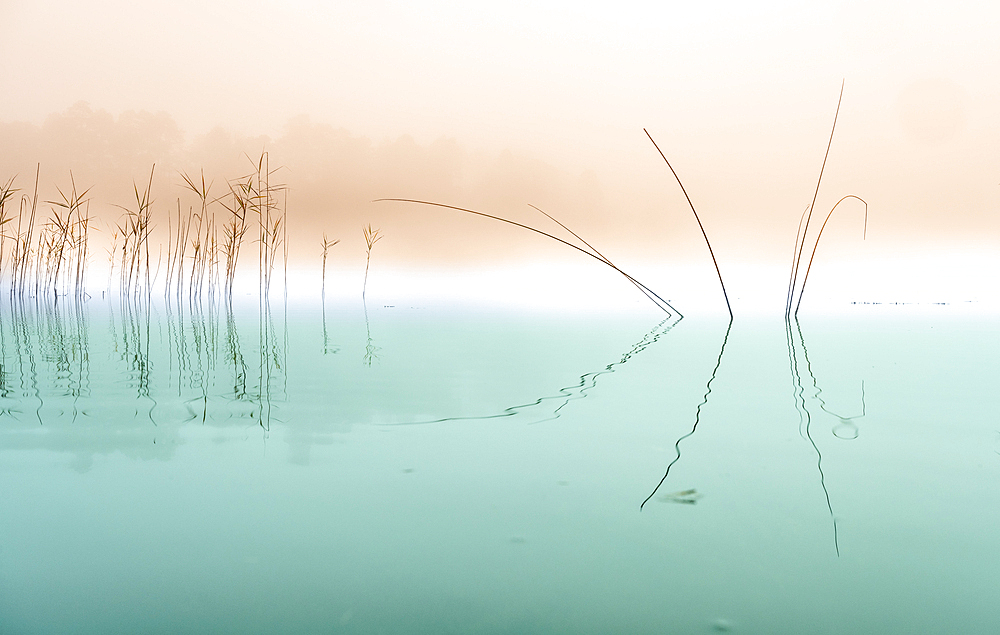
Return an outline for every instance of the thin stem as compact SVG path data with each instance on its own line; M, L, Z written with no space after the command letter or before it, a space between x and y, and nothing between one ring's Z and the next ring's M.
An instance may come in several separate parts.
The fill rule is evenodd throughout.
M733 314L717 260L715 256L706 232L691 200L678 175L662 151L653 139L648 131L643 129L669 168L681 189L694 215L705 241L718 276L731 321L733 318Z
M785 317L788 318L790 314L794 291L797 280L802 253L802 247L805 243L812 214L818 194L827 161L834 136L837 121L844 91L844 82L843 80L828 143L812 200L803 230L802 235L802 244L799 249L793 265L792 276L792 283L786 301Z
M845 200L853 198L863 203L865 207L865 213L864 234L866 237L867 217L868 207L867 202L855 195L848 195L841 198L833 207L826 217L817 235L799 293L797 302L794 313L796 317L798 313L804 291L822 233L836 208Z
M488 218L519 227L554 240L580 252L603 263L619 273L635 284L648 291L656 300L651 299L660 309L668 313L672 312L681 317L681 313L664 300L619 268L601 256L551 234L527 225L497 216L465 208L428 201L398 198L383 198L374 200L373 202L403 202L427 205L450 209Z

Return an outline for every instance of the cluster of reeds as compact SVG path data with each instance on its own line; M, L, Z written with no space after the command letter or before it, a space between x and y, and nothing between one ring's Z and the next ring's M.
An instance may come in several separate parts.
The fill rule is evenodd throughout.
M152 209L151 191L155 166L151 167L149 179L144 190L140 190L137 184L133 183L135 202L135 208L119 206L125 213L125 217L117 224L116 239L120 235L122 239L119 258L121 293L125 296L132 296L149 289L152 282L151 260L149 250L149 237L153 226L151 221ZM111 266L114 267L114 257L112 252Z
M282 260L287 264L286 224L287 214L287 191L284 185L271 181L276 169L270 169L268 152L262 152L250 173L229 183L229 194L222 203L230 215L223 229L222 251L226 259L225 280L226 297L230 300L242 244L253 217L257 220L259 256L259 285L262 297L267 298L280 248ZM279 196L283 203L279 205Z
M22 195L19 204L16 230L9 236L7 232L8 224L12 219L5 210L3 216L6 222L1 226L3 238L0 242L7 242L8 238L14 242L14 249L9 258L12 290L22 295L28 287L31 263L33 231L35 221L38 197L37 193L40 170L40 166L37 166L33 196ZM13 177L5 188L6 199L10 200L14 192Z
M71 186L67 194L57 188L61 198L57 201L49 201L52 213L50 218L42 228L39 240L37 271L44 290L57 294L61 285L64 293L82 294L84 289L84 275L87 261L88 231L90 221L88 199L85 198L89 190L78 192L71 172Z
M11 177L6 183L0 186L0 233L0 237L0 262L2 262L6 240L5 225L14 219L8 212L10 205L18 190L13 187L14 177ZM325 261L325 248L324 250L324 263Z
M240 181L229 182L230 191L228 200L221 203L230 214L223 229L223 239L222 248L226 259L225 272L225 294L227 299L231 300L232 294L232 288L241 247L247 228L247 216L251 205L252 183Z
M812 217L833 139L843 95L844 88L842 84L829 139L817 182L812 201L802 214L797 231L788 288L786 296L785 316L786 320L793 316L797 316L801 303L802 297L823 231L834 212L845 200L854 199L862 203L865 210L864 237L866 237L868 208L867 202L855 195L847 195L838 200L827 215L813 241L810 257L800 283L799 280L803 254L805 250Z
M259 288L262 300L266 300L277 264L281 260L287 269L286 222L287 218L286 187L272 180L277 169L270 169L268 152L263 152L256 161L251 160L253 168L250 173L228 182L228 193L214 199L211 194L212 183L206 180L203 172L198 180L182 173L185 188L195 194L198 200L198 207L190 206L186 217L182 214L179 200L175 233L172 228L168 255L167 278L180 288L186 275L189 297L200 297L206 289L210 295L214 293L221 274L225 298L230 301L245 239L256 219L259 265ZM227 212L220 243L213 205L220 204ZM220 272L220 264L224 259L224 273ZM191 260L185 272L185 259Z
M179 174L190 204L177 200L176 214L159 214L153 198L155 165L142 185L133 184L134 204L119 207L124 213L108 226L111 242L109 252L108 289L118 286L122 318L122 344L118 349L142 398L149 398L151 421L156 404L150 389L151 368L149 357L151 293L161 267L165 265L164 286L168 321L177 316L170 340L178 344L178 371L191 374L190 387L200 389L201 418L208 416L209 379L218 351L213 295L219 284L221 261L225 262L225 289L230 300L241 249L249 229L251 239L256 225L259 254L259 281L262 298L259 385L252 387L240 347L231 305L226 304L227 326L234 377L233 400L250 402L254 409L250 414L266 429L271 418L271 401L284 395L287 330L277 329L266 300L276 268L287 267L285 186L276 183L264 152L250 174L228 182L228 192L216 198L205 175ZM38 213L39 165L33 195L22 194L13 177L0 183L0 276L9 277L12 302L24 304L33 296L84 294L90 229L94 222L89 213L89 190L78 188L71 172L69 188L58 189L58 198L43 202L50 207L48 217ZM185 312L190 314L194 348L189 347L183 334ZM167 226L166 254L157 243L158 224ZM226 207L220 245L217 204ZM207 293L210 300L206 311L199 300ZM324 250L339 242L324 239ZM186 295L188 308L178 300ZM176 295L178 301L174 307L169 300Z
M12 292L20 294L28 293L62 295L69 294L80 295L84 293L85 272L88 259L88 241L90 224L88 190L79 191L71 172L68 191L57 188L60 199L46 202L50 205L50 218L35 232L37 215L39 166L36 172L34 193L30 196L24 194L20 198L16 217L13 211L17 190L12 177L0 187L0 271L9 270ZM8 242L13 242L13 249L8 252L4 248Z
M118 206L125 214L108 226L111 245L108 251L108 290L117 278L121 294L134 296L152 290L161 266L165 265L164 296L186 294L189 300L199 299L207 292L211 298L223 275L226 298L231 298L242 246L250 228L256 225L259 250L259 280L262 299L267 297L276 268L287 265L286 227L287 209L284 185L275 183L266 151L253 164L251 173L228 182L228 193L217 198L203 172L197 178L181 172L182 187L197 198L194 204L185 205L179 197L175 214L166 213L166 254L155 239L156 214L152 195L155 164L143 186L133 183L134 201L130 206ZM79 190L71 172L69 189L58 189L58 199L44 202L50 206L48 219L38 214L40 165L36 171L34 195L22 194L13 177L0 182L0 272L8 278L12 292L20 294L53 293L59 295L84 293L89 254L89 234L93 221L89 213L88 189ZM220 234L215 209L220 203L228 213ZM324 250L336 243L327 241ZM225 274L219 271L224 260Z
M198 211L189 204L187 216L182 213L181 200L177 200L176 234L172 222L168 216L168 250L166 272L165 294L169 294L172 289L179 295L183 292L186 277L189 300L200 299L207 287L210 296L214 291L218 273L218 250L217 231L214 212L209 207L216 201L211 198L212 182L206 182L203 170L198 181L185 173L181 173L184 188L194 193L198 201ZM188 246L191 250L190 263L186 273L184 265Z
M14 250L11 260L12 278L16 278L26 266L27 259L20 255L22 251L21 226L20 228L22 214L19 212L16 217L18 221L18 227L15 234L8 235L8 224L16 218L11 211L18 189L14 187L14 177L11 177L0 189L0 266L2 266L5 246L9 239L14 242ZM34 208L32 205L32 219ZM23 197L20 205L23 205Z

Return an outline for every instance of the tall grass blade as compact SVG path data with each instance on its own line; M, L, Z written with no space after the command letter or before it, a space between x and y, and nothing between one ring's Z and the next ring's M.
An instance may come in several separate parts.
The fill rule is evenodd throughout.
M844 90L844 81L842 81L840 92L829 139L812 201L809 207L802 233L802 240L793 262L791 278L786 300L785 316L786 320L790 316L796 284L797 284L802 253L802 246L805 242L813 212L825 169L835 132Z
M681 189L694 215L705 241L718 276L731 321L733 318L733 314L717 260L715 256L706 232L693 204L680 179L676 172L662 151L653 139L649 132L644 127L644 131L667 165Z
M841 203L848 199L855 199L864 204L865 210L863 241L866 236L868 209L868 203L856 195L848 195L841 198L833 207L827 215L817 235L800 289L798 293L798 298L795 309L794 315L797 316L801 303L802 297L823 231L834 212Z
M402 202L426 205L444 208L471 214L491 219L518 227L554 240L601 262L619 273L643 291L663 311L676 314L682 317L680 313L666 301L661 298L647 287L622 270L598 253L590 251L556 236L528 225L497 216L474 210L435 202L411 199L395 198L383 198L374 200L373 202ZM565 229L569 230L559 223ZM547 216L552 217L542 212Z

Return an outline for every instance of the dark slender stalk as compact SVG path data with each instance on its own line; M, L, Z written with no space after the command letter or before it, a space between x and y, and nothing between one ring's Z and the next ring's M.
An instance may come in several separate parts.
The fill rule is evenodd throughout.
M790 365L793 381L795 405L800 417L800 435L809 443L816 455L816 466L829 515L831 519L833 535L836 553L840 558L839 540L836 516L832 507L832 502L826 482L826 476L823 470L823 456L811 433L812 416L807 406L805 388L799 368L798 357L795 347L795 336L797 332L802 351L806 369L812 379L817 398L820 391L815 375L812 370L800 323L795 316L795 326L794 331L790 319L785 319L786 329L786 339L789 352ZM824 402L820 399L821 407Z
M561 387L556 391L527 402L505 408L498 413L486 415L449 417L426 421L384 424L391 426L402 426L432 424L446 422L499 419L512 417L545 404L551 406L545 409L550 414L546 418L531 421L535 424L559 419L562 409L572 401L587 397L590 391L596 389L600 377L612 373L636 356L657 342L674 328L683 318L678 315L669 314L663 320L614 362L606 365L599 370L581 374L576 384ZM551 407L553 401L560 402L558 406Z
M40 163L36 165L36 175L33 193L31 200L30 215L28 222L26 233L23 238L19 254L20 260L20 269L18 287L18 293L23 294L25 282L30 264L30 253L38 199L38 187L40 172ZM19 217L19 237L20 235L20 215ZM22 198L22 207L25 202Z
M804 245L808 232L809 226L825 168L834 136L835 130L843 95L844 87L844 82L843 80L828 143L814 193L812 201L809 208L802 234L802 245ZM795 286L798 279L799 268L802 254L801 244L793 264L791 282L786 300L785 318L790 316Z
M588 248L606 264L617 269L610 260L589 243L569 228L555 218L534 205L530 204L528 205L554 222L574 237ZM659 297L640 283L626 275L627 279L649 299L656 304ZM674 311L679 315L679 312Z
M668 313L672 312L682 317L680 313L666 301L599 254L587 250L556 236L527 225L497 216L465 208L434 202L410 199L396 198L383 198L374 200L373 202L402 202L422 204L454 210L488 218L519 227L554 240L597 260L610 267L625 277L631 282L640 288L644 293L648 292L647 297L652 295L651 300L662 310Z
M2 272L3 266L3 249L8 238L5 225L13 219L13 216L8 216L6 212L6 205L14 196L18 190L13 187L14 177L11 177L6 184L0 185L0 272ZM14 237L15 241L16 244L16 237Z
M322 249L323 247L322 256L322 272L321 295L322 298L325 302L325 283L326 265L329 248L339 243L339 239L331 241L328 239L326 234L324 232L323 236Z
M809 206L806 206L801 216L798 224L795 242L793 250L792 267L790 270L788 288L786 299L792 295L795 281L795 268L794 263L803 245L804 237L802 232L806 216L809 211Z
M682 191L694 215L705 241L718 276L731 321L733 318L733 314L717 260L715 256L706 232L691 200L678 175L662 151L653 139L648 131L644 128L645 133L666 163Z
M367 280L370 262L370 257L372 249L375 243L382 238L382 236L379 229L373 229L369 223L363 230L367 248L366 262L366 266L364 279L363 292L362 296L364 301L366 290Z
M730 318L716 363L710 378L706 384L706 392L701 403L696 407L695 420L691 430L682 436L678 438L675 444L675 457L668 465L663 476L651 493L644 499L640 505L640 512L644 506L656 493L666 480L672 467L681 459L680 443L695 433L700 422L700 417L702 409L707 403L712 390L711 385L715 379L722 360L732 325L734 319Z
M797 317L802 297L815 256L822 233L836 208L844 201L852 198L862 202L865 207L864 237L866 234L868 205L866 201L854 195L848 195L841 198L833 207L826 217L818 233L799 292L794 314Z

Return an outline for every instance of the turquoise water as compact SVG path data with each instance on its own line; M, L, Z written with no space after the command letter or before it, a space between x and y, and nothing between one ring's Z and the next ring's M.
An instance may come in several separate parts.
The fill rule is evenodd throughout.
M0 633L709 633L1000 632L994 598L1000 596L1000 438L997 321L947 307L857 307L836 318L812 317L788 324L780 319L667 319L654 313L583 315L335 304L224 307L94 301L4 303L0 311L0 489Z

